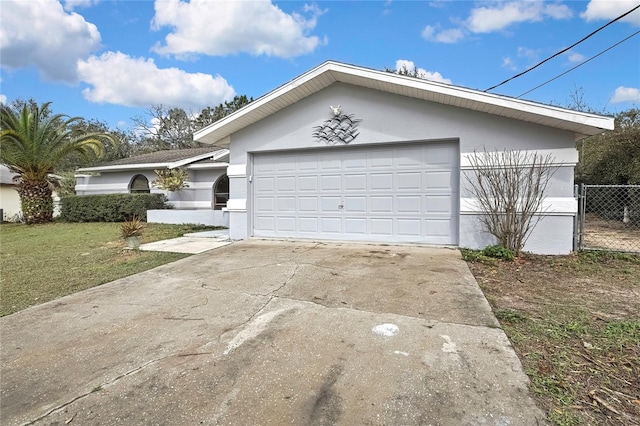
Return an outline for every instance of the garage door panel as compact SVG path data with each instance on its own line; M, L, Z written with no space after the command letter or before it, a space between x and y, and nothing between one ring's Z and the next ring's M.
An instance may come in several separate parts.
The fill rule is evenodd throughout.
M321 196L321 213L340 213L342 204L342 198L339 196Z
M345 176L345 181L344 186L346 191L367 191L367 174L349 174Z
M298 211L302 213L309 214L313 213L314 214L318 214L318 197L298 197Z
M428 195L423 197L423 211L428 214L431 213L443 214L449 216L453 214L454 206L454 202L451 195Z
M455 168L457 161L457 152L453 151L447 146L435 146L426 151L425 150L426 156L425 165L427 168L434 167L438 167Z
M374 173L369 175L369 179L370 183L369 187L372 192L379 191L391 191L394 189L393 182L393 173Z
M343 207L345 213L356 213L366 215L367 209L367 196L344 196L344 202Z
M320 219L321 221L321 233L330 234L335 234L337 235L342 234L342 218L338 217L324 217Z
M317 217L300 217L298 222L299 224L299 231L302 233L318 234L320 230L319 225L319 221Z
M296 212L296 197L283 197L281 196L277 198L277 213L286 213L290 212L292 213Z
M255 236L298 237L387 242L417 242L437 244L456 244L458 221L458 151L455 144L413 144L402 146L389 146L370 148L341 147L311 152L258 154L254 157L253 224Z
M262 177L256 179L255 186L256 184L256 190L258 194L271 193L276 193L276 181L275 177Z
M370 211L373 213L393 213L393 198L392 194L387 196L370 196Z
M398 218L396 221L397 227L397 231L398 235L404 236L415 237L417 238L421 236L421 219L417 218L411 219Z
M296 192L296 176L279 176L277 179L277 184L276 188L279 193L286 192Z
M430 189L428 190L443 189L450 193L452 186L453 188L454 177L452 172L447 170L448 171L428 171L423 173L423 180L422 187Z
M398 172L396 175L396 189L402 191L419 191L422 185L422 173L418 171L419 172Z
M385 237L389 237L393 235L393 218L370 218L370 227L371 235L376 236Z
M408 213L420 215L421 211L421 197L418 195L398 195L396 198L396 206L397 204L396 213Z
M321 186L321 191L341 191L342 187L342 175L324 175L320 176Z
M400 169L405 168L420 169L423 160L422 155L423 150L417 146L416 148L404 149L394 149L395 168Z
M262 197L257 197L255 203L255 208L257 212L262 213L266 213L273 214L275 211L275 198L270 196L264 196Z
M279 216L277 219L277 231L291 233L295 232L296 228L296 220L295 216ZM288 236L292 234L287 234Z
M367 220L364 218L345 218L345 233L349 234L366 235L367 231Z
M297 182L298 180L298 191L302 192L306 192L317 193L318 191L318 176L314 175L310 176L299 176Z

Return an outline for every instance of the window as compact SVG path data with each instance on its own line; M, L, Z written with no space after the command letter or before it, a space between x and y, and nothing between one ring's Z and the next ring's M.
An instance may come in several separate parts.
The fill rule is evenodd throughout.
M135 176L131 181L129 189L130 193L150 193L149 180L143 175L139 174Z
M219 178L216 182L213 187L213 210L220 210L226 207L229 196L229 180L226 174Z

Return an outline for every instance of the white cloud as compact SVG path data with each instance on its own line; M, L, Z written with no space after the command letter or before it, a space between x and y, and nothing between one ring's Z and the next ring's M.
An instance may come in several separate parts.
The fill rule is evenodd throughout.
M316 6L305 6L303 12L311 16L305 17L296 13L286 14L269 0L251 1L229 1L215 2L207 0L193 0L189 3L179 0L156 0L155 5L155 15L151 25L155 30L170 26L172 30L166 37L164 46L159 43L154 47L155 52L183 57L195 54L218 55L225 55L243 52L253 54L289 58L312 52L317 47L327 41L308 34L315 28L318 18L323 12Z
M518 69L518 68L514 61L510 57L506 57L504 58L501 66L510 70L514 71Z
M108 52L98 56L92 56L87 61L78 61L78 73L81 80L92 86L83 90L84 97L91 102L113 104L137 107L146 107L157 104L188 109L200 109L208 105L216 105L235 96L234 90L223 77L200 73L189 73L176 68L158 68L153 59L133 58L120 52Z
M457 21L458 27L444 30L440 30L439 26L426 25L422 33L422 37L429 41L444 43L455 43L461 40L469 33L489 33L503 30L512 25L523 22L538 22L547 18L558 19L567 19L572 17L573 13L568 6L558 3L545 3L545 1L517 0L497 1L489 2L487 6L473 8L466 20L462 21L454 19L453 22Z
M640 4L637 0L618 0L614 1L610 0L591 0L587 6L587 9L579 15L587 21L611 19L615 18L632 9ZM631 23L636 26L640 25L640 9L628 15L620 21L622 21Z
M98 4L100 0L65 0L64 3L64 9L68 11L72 11L77 8L86 8L94 6Z
M85 21L83 17L75 13L66 13L59 2L46 0L14 1L2 0L2 25L0 29L0 55L3 67L14 69L35 65L45 79L72 82L77 81L76 66L77 59L85 58L100 45L100 35L95 25Z
M7 103L7 99L6 95L2 94L0 94L0 104L5 104Z
M571 10L568 6L560 4L546 4L541 1L526 1L518 0L516 1L502 2L498 3L494 6L481 7L470 10L472 11L466 22L467 28L474 33L488 33L502 30L514 24L525 22L537 22L549 17L556 19L566 19L572 16Z
M401 71L405 69L410 72L413 72L417 70L418 77L427 80L450 84L453 82L449 79L445 78L438 72L431 72L426 70L422 68L416 68L414 62L407 60L401 59L396 61L396 71Z
M571 51L570 51L566 54L568 55L568 59L570 63L579 63L583 62L586 58L585 56L579 53Z
M615 91L610 101L613 103L632 102L640 102L640 89L620 86Z
M427 25L424 29L422 33L423 38L429 41L433 41L443 43L456 43L464 38L464 33L462 29L457 28L453 28L440 31L437 27Z

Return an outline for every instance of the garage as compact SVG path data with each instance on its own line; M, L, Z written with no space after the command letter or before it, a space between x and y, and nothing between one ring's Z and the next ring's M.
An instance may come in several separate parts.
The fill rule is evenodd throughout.
M336 240L453 245L458 244L458 170L459 154L457 141L375 145L354 147L342 146L323 149L262 153L253 154L252 185L252 221L253 235L257 237L302 238Z

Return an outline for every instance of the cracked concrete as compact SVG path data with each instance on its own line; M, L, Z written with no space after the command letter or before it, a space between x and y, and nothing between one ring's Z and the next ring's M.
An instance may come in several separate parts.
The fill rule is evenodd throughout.
M237 243L60 299L0 319L2 335L0 421L1 425L43 424L120 425L141 424L269 425L282 424L525 425L544 424L544 416L535 406L526 389L527 381L517 358L478 287L456 250L421 247L264 241L249 241ZM395 324L399 332L386 337L372 330L382 324Z

